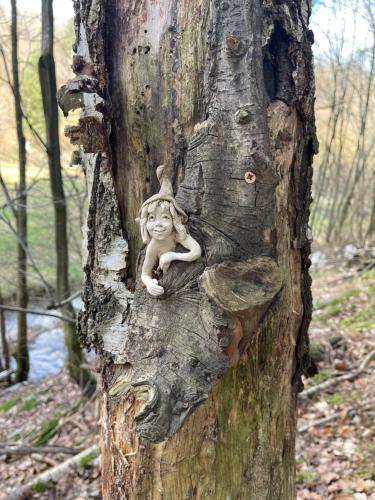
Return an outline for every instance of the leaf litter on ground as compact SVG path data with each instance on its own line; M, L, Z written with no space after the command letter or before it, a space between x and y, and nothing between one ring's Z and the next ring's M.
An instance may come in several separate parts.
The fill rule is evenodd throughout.
M366 369L352 380L345 380L316 393L311 397L301 398L299 405L299 429L304 427L308 430L297 435L297 500L375 500L375 388L374 371L375 361L371 360ZM80 452L98 442L98 401L83 402L78 388L70 382L67 374L64 370L60 375L45 378L37 383L26 383L0 390L0 447L40 447L41 453L13 454L0 455L0 484L5 485L0 492L0 500L5 500L12 489L26 483L42 472L62 463L70 456L62 452L69 448ZM311 350L319 366L320 372L315 378L305 381L306 389L333 378L352 373L375 348L375 320L371 312L375 307L375 269L363 272L342 265L313 272L313 296L316 305L310 330ZM33 493L33 498L45 499L56 498L75 499L100 499L100 471L97 460L83 468L64 476L47 490ZM56 447L62 447L63 451L56 451Z
M73 453L82 451L97 443L99 434L98 421L98 404L95 398L89 401L82 399L81 390L71 382L65 369L58 375L46 378L36 383L25 383L0 389L0 482L3 486L0 491L0 500L7 499L11 491L28 482L41 473L71 458ZM56 483L52 485L46 490L34 491L31 498L40 499L100 499L100 469L96 460L64 476ZM21 454L5 452L9 449L21 450ZM30 453L23 453L22 447L30 449Z
M298 433L296 459L298 500L375 500L375 380L374 376L375 360L373 355L365 369L351 380L343 380L299 401L299 428L302 432ZM332 378L355 372L375 348L375 268L364 272L355 267L350 268L344 264L313 271L313 294L315 306L310 331L311 352L319 367L319 376L304 381L307 389Z

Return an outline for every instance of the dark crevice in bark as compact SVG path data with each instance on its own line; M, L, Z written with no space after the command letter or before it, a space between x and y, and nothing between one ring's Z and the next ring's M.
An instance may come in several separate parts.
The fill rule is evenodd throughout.
M275 64L270 60L269 56L264 58L263 63L263 69L265 85L267 95L270 101L275 100L276 98L276 71Z
M310 246L308 222L311 202L312 158L317 151L317 144L313 112L314 90L311 44L313 40L312 34L307 28L300 2L274 2L276 9L272 12L269 4L264 3L264 11L273 26L272 34L264 51L265 82L268 98L272 101L277 99L294 108L297 114L301 138L295 150L292 165L289 220L291 231L291 246L300 252L301 296L303 311L296 338L295 364L293 381L295 388L302 389L301 375L312 376L316 373L316 368L309 355L308 327L311 319L312 307L312 300L310 288L311 280L309 273L310 262L309 258ZM293 32L293 25L303 30L297 38Z
M290 39L280 23L276 22L274 26L274 30L268 46L269 53L268 57L264 61L264 66L266 71L265 78L267 92L270 100L278 99L290 105L294 100L296 90L292 76L293 69L289 52L290 43Z
M298 391L303 391L303 384L301 378L302 374L307 377L313 377L319 370L309 354L309 342L308 329L311 321L313 305L312 301L311 284L311 278L309 272L310 264L311 242L308 235L309 228L308 224L310 212L312 173L312 160L315 153L314 148L314 138L311 138L306 144L302 154L301 165L304 170L305 174L299 177L298 184L297 200L298 202L295 223L295 236L301 248L301 255L302 301L304 309L301 325L297 339L296 359L296 369L294 378L298 385Z
M99 305L96 300L95 290L92 278L92 272L95 266L95 262L96 244L95 246L96 234L97 204L97 197L94 193L94 189L89 204L87 216L87 245L88 259L83 269L85 277L83 291L83 298L91 298L90 302L86 302L86 306L84 310L80 310L78 318L77 333L80 339L81 344L90 350L94 346L98 353L102 348L102 338L93 337L88 330L88 321L95 321L97 312ZM93 186L97 186L99 179L99 171L100 159L98 158L94 169Z
M122 29L120 13L116 2L105 0L106 20L104 29L105 43L104 43L106 67L108 80L107 89L106 101L108 112L108 119L111 124L109 136L108 140L109 144L108 152L109 156L109 163L114 180L116 199L118 204L122 230L124 239L129 242L133 240L131 232L126 222L126 216L123 206L122 194L118 189L119 182L115 180L125 173L121 169L118 164L119 157L116 153L119 147L118 143L122 138L121 130L123 126L125 105L122 94L118 90L117 72L114 54L113 40L116 30ZM130 283L135 281L136 268L135 264L136 254L136 249L131 246L126 257L126 266L122 277L123 281ZM146 151L150 149L146 143Z

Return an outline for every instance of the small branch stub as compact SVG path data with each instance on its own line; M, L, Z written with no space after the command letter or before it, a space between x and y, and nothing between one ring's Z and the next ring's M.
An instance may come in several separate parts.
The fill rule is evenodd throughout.
M234 115L234 118L237 124L244 125L250 123L252 119L254 119L256 115L256 110L254 109L254 105L250 103L246 103L248 104L242 106L238 108Z
M245 54L247 47L243 42L240 37L233 33L227 32L225 33L226 53L228 58L233 60L237 60L241 58Z
M244 178L246 182L246 183L251 184L255 182L256 180L256 174L254 172L250 171L249 171L245 173Z

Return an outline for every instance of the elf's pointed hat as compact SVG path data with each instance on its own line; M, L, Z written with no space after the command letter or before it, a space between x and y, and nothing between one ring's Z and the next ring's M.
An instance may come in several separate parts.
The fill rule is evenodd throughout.
M181 218L183 223L187 222L188 218L187 214L179 207L174 197L172 185L170 180L164 173L165 168L163 164L157 168L157 177L159 181L161 187L158 193L152 196L144 202L140 210L140 214L146 206L158 200L162 201L163 200L167 201L173 204L174 208Z

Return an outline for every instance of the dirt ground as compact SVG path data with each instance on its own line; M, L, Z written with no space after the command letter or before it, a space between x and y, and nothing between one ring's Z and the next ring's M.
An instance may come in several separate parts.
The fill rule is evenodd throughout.
M375 377L375 269L362 269L347 264L329 266L313 273L314 317L310 328L311 350L321 372L313 379L305 382L305 390L314 390L315 394L302 393L300 397L297 448L297 478L298 500L358 500L375 499ZM39 473L60 463L97 442L99 433L99 408L95 398L88 402L82 400L79 390L69 382L67 374L63 372L38 384L28 383L0 390L0 500L8 498L10 491ZM100 475L98 458L93 457L78 466L47 491L35 492L31 498L56 499L100 499ZM33 447L22 456L6 452L6 448L16 448L22 445ZM52 446L66 447L61 450L46 448ZM327 382L328 387L321 387L322 382Z

